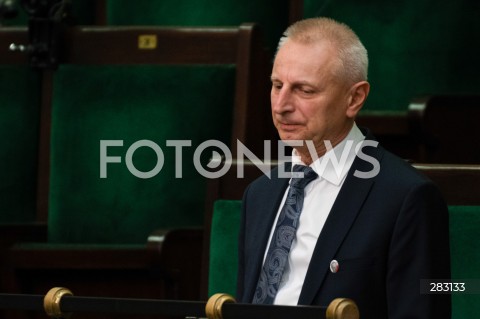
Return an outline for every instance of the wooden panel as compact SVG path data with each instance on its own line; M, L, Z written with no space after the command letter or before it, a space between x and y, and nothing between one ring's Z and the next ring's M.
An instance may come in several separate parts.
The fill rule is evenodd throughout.
M418 161L420 157L419 152L419 147L418 142L413 135L411 130L412 126L418 126L417 122L421 119L416 117L412 117L406 112L360 112L356 120L357 125L364 127L369 129L382 146L391 152L404 159L414 162Z
M195 64L203 63L208 64L227 64L236 62L237 54L237 39L239 32L238 28L188 28L182 27L176 28L150 27L76 27L71 29L65 34L64 45L61 59L62 63L85 64ZM139 37L143 35L150 35L156 37L157 41L156 47L152 49L139 49Z
M426 175L438 186L444 197L448 205L480 205L480 165L458 165L436 164L414 164L413 166Z
M409 114L411 118L417 118L416 125L412 127L412 131L416 138L417 142L420 146L421 154L420 162L450 164L480 164L480 132L478 129L478 119L480 116L480 96L472 95L436 95L414 100L409 107Z
M356 123L360 126L364 126L372 131L374 134L382 136L385 135L394 135L407 136L409 133L409 128L408 117L407 112L393 112L389 113L385 112L367 112L363 113L361 112L356 119Z
M10 282L9 291L27 293L42 293L44 289L60 284L69 288L76 288L78 293L94 295L112 296L178 299L198 299L198 290L200 279L200 263L202 248L203 231L199 229L179 229L168 231L161 231L151 235L146 245L86 245L38 244L16 244L10 248L6 270L3 277L16 278ZM144 286L140 292L134 289L142 281ZM124 286L118 291L114 290L121 282ZM100 290L92 291L90 286L98 286Z
M463 165L441 164L413 164L414 167L433 181L437 185L444 196L448 205L480 205L480 174L480 165ZM207 194L210 198L209 204L212 206L207 207L207 212L213 207L213 203L217 199L242 199L243 193L247 185L263 174L261 170L250 161L245 161L244 170L244 178L237 177L237 163L235 160L230 170L221 178L209 181L210 187L209 193ZM272 168L277 165L274 161L271 166Z

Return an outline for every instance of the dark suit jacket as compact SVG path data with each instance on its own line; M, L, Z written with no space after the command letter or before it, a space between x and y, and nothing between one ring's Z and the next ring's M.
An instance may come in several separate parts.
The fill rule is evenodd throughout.
M379 147L364 147L362 151L380 162L380 171L374 178L364 179L353 176L355 171L367 172L372 170L372 161L356 158L339 193L317 242L301 293L298 304L327 306L334 298L343 297L353 299L358 305L361 318L370 319L431 318L451 318L451 304L449 295L420 294L420 279L450 279L449 227L447 207L436 186L407 163ZM237 298L239 302L250 303L254 294L270 232L283 195L288 185L288 178L277 178L278 169L273 169L271 179L264 175L252 183L245 191L239 242L239 265ZM334 258L340 264L338 273L332 273L328 267Z

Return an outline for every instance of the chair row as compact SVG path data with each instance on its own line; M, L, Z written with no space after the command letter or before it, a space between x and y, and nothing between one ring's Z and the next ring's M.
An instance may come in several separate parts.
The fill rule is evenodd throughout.
M152 211L155 207L155 197L170 196L176 197L171 186L162 189L161 184L170 185L178 180L172 171L175 163L174 148L165 146L166 140L191 140L192 146L184 148L184 158L191 162L194 147L209 139L217 139L229 147L239 140L254 151L264 139L274 138L273 128L261 125L268 114L268 108L262 107L268 103L268 74L264 61L269 59L268 52L264 50L260 30L256 26L247 24L236 28L146 28L130 27L110 29L106 27L86 28L74 28L65 36L61 64L58 70L38 72L27 70L25 57L19 53L7 51L8 43L22 41L26 38L26 30L1 30L2 81L6 88L2 93L5 99L1 117L13 125L5 127L3 144L10 149L4 155L11 165L9 181L4 181L5 188L27 182L16 177L31 166L30 179L38 172L38 186L30 185L30 192L35 192L37 211L35 219L40 222L55 221L49 214L53 210L68 210L70 215L84 206L83 214L95 215L99 211L87 212L108 203L105 209L133 210L130 203L143 202L141 197L146 197ZM135 176L124 165L126 152L133 143L140 140L151 140L166 150L163 178L142 179ZM106 179L99 173L101 141L122 141L125 146L108 148L106 156L121 156L122 165L109 164ZM154 168L158 160L155 155L141 149L136 152L133 164L142 172ZM193 165L185 165L185 179L190 179L191 192L200 187L201 176L192 176ZM145 48L141 45L146 37L156 45ZM247 125L257 127L256 131L247 129ZM73 201L66 205L64 200ZM124 188L118 187L121 181Z
M140 1L116 0L72 0L73 23L117 26L139 25L174 26L213 26L236 25L246 22L254 22L260 24L265 31L268 45L272 50L287 24L305 18L320 16L330 17L346 23L357 33L369 52L370 62L369 80L373 86L365 108L371 111L382 111L405 112L413 97L426 94L431 95L454 94L480 94L474 70L480 69L480 63L476 57L480 54L480 48L470 45L472 39L479 38L480 22L475 14L478 10L476 0L463 0L439 3L433 0L411 1L396 3L379 0L374 0L366 4L359 4L353 0L324 2L312 0L291 0L237 1L233 0L200 2L193 0L144 0ZM52 5L58 1L43 1Z
M4 23L9 26L27 26L29 18L34 18L46 13L57 13L61 10L64 21L71 25L112 26L183 26L188 27L215 26L220 27L232 25L239 25L247 22L260 24L264 30L267 44L272 49L288 24L301 18L303 14L303 0L266 0L259 3L255 1L210 1L200 4L196 1L188 0L165 1L145 0L138 2L134 2L122 0L74 0L60 6L57 1L53 1L24 3L16 6L17 16L13 20L5 19Z
M193 162L195 151L203 141L217 140L229 147L239 139L253 151L262 140L274 138L273 128L261 125L268 114L268 75L266 67L271 56L265 48L259 27L251 23L234 27L211 28L135 27L75 27L67 30L62 42L60 64L57 70L30 70L26 56L7 50L9 43L26 43L28 37L26 28L0 29L0 72L2 104L0 117L10 124L2 127L2 158L8 169L0 182L2 191L0 227L5 236L0 240L1 270L0 286L4 292L41 293L53 284L75 287L79 294L127 297L198 299L199 291L205 188L205 178L196 172ZM166 141L190 141L180 149L184 160L180 161L177 149ZM160 163L158 148L163 150L163 166L159 172L154 172ZM182 179L177 176L176 167L182 167ZM206 152L199 160L207 164ZM246 128L257 127L256 132Z

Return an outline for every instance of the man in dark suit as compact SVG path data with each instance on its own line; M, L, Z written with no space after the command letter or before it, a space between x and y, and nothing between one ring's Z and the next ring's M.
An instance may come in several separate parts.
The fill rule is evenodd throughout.
M367 98L370 87L367 81L368 58L366 49L352 30L345 25L324 17L300 21L288 28L279 44L272 71L271 107L273 120L282 140L294 148L292 161L273 170L270 177L263 176L249 185L244 194L239 246L238 302L269 303L289 305L327 305L335 298L343 297L353 299L359 307L361 318L370 319L433 318L450 318L451 309L450 296L420 293L421 280L431 281L450 278L448 219L447 207L436 187L407 163L382 148L368 131L357 127L353 121ZM294 195L298 179L285 178L285 173L300 169L313 180ZM282 251L283 257L275 257L275 251ZM291 216L290 225L282 224Z

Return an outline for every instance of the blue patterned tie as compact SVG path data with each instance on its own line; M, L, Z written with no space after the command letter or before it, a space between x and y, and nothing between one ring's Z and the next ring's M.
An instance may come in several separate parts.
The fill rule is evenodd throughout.
M278 218L275 228L256 289L253 301L254 304L273 304L276 295L286 266L288 262L288 255L293 241L295 237L300 215L303 207L304 191L306 185L318 177L311 167L296 164L293 168L293 172L297 174L303 171L304 177L302 178L292 177L286 200Z

